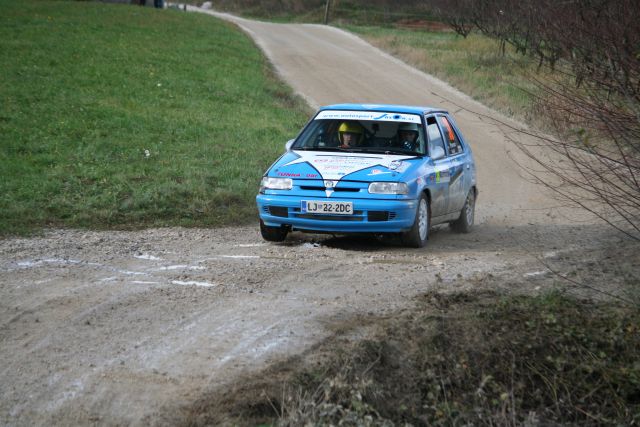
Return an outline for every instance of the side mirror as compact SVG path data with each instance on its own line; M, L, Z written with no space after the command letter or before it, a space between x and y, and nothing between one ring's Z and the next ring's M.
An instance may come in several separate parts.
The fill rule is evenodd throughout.
M438 146L434 147L430 154L433 161L441 159L445 157L445 152L443 147L441 146Z
M288 141L287 141L285 145L285 151L290 151L293 144L295 140L296 139L292 139Z

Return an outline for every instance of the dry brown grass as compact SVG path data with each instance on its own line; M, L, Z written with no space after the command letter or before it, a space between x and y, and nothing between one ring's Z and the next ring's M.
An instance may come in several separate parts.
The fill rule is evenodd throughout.
M533 106L534 96L539 90L529 77L533 75L542 80L546 79L545 70L538 71L536 65L529 59L509 50L503 56L498 42L477 34L464 38L447 31L428 32L394 28L364 27L348 26L349 30L355 32L374 45L414 67L441 79L480 102L505 114L543 129L547 126L538 117Z
M416 310L399 313L395 318L371 319L382 330L377 336L354 344L334 339L314 351L329 355L317 365L292 361L264 373L259 382L227 395L227 419L218 408L208 408L214 418L191 418L193 424L202 425L200 421L244 425L364 425L368 426L415 425L579 425L583 426L634 425L640 421L640 367L636 361L640 350L640 314L633 308L574 300L555 293L537 297L503 297L489 293L447 295L435 293L425 295Z

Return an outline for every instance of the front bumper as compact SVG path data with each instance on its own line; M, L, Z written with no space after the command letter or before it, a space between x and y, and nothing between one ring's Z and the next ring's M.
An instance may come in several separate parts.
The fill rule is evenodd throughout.
M329 200L338 201L353 201L354 214L346 216L342 215L322 215L301 213L301 200L315 200L319 198L309 197L272 195L259 194L256 199L260 217L267 227L288 226L295 230L343 233L395 233L405 231L411 228L415 219L417 204L417 200L367 199L354 199L333 197Z

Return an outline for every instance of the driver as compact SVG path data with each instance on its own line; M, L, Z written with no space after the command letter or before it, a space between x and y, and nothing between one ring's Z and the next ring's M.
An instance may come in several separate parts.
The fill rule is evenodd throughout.
M396 140L398 146L408 150L415 151L418 147L417 148L418 143L417 143L419 132L418 125L414 123L401 123L398 127L397 135Z
M353 148L361 143L364 131L361 125L357 123L351 122L343 122L338 129L338 138L340 142L340 148Z

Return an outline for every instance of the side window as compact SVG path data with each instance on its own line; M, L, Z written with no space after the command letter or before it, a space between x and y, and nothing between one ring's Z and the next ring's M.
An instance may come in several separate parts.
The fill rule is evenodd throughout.
M426 117L427 125L427 130L429 153L432 154L435 147L440 146L443 150L445 149L444 144L443 138L438 125L434 117Z
M453 127L449 121L446 116L438 116L438 119L445 133L450 155L454 155L459 154L463 152L463 148L458 137L455 132Z

